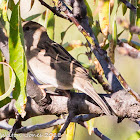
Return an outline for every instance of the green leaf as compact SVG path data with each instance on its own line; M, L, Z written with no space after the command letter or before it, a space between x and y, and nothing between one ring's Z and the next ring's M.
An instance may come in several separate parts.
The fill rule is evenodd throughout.
M93 127L95 119L93 118L88 121L86 121L88 130L89 135L91 135L93 131Z
M85 63L80 62L83 67L87 69L89 69L91 66L91 64Z
M112 63L114 64L115 60L115 49L116 45L114 43L115 41L117 45L117 35L118 34L114 35L116 33L111 33L113 34L108 35L109 46L108 55ZM114 36L114 37L113 38L113 36Z
M40 16L42 14L36 14L34 15L33 15L25 19L25 21L30 21Z
M15 0L9 0L8 5L8 7L12 12L15 4L14 1Z
M88 0L84 0L87 10L87 15L89 19L89 23L91 27L93 23L93 18L92 11L87 1Z
M2 96L5 92L4 78L3 65L0 65L0 100L1 98L1 94ZM0 52L0 62L3 60L1 50Z
M4 94L0 96L0 101L3 100L10 95L13 90L13 89L15 86L16 77L14 72L11 66L8 64L4 62L0 62L0 64L2 64L8 66L10 68L11 72L12 73L10 86L6 93L4 93ZM3 82L3 84L4 84L4 83Z
M47 30L48 35L50 38L50 39L54 40L54 34L55 20L54 13L52 11L48 10L45 12L47 12L46 15L46 19L45 26Z
M61 31L61 39L63 42L64 37L66 33L64 30L62 33Z
M133 12L135 11L130 10L130 24L131 26L135 26L136 22L136 17L137 17L136 13ZM137 6L137 0L131 0L131 4L135 6L136 8ZM134 33L130 33L128 38L128 42L130 42L132 38L133 34Z
M46 11L44 11L41 15L41 16L38 21L38 23L44 26L46 14Z
M3 19L5 22L8 21L7 12L7 0L2 0L1 4L0 5L0 9L2 9L2 13Z
M140 3L138 4L137 13L137 19L136 23L139 28L140 26ZM138 35L139 39L140 41L140 35Z
M62 32L61 33L61 43L60 43L62 46L64 39L64 38L67 32L73 24L69 25L71 26L68 26L66 30Z
M135 41L131 40L131 42L134 46L132 47L134 47L139 50L140 50L140 43Z
M86 54L85 53L87 52L87 48L84 46L80 46L82 47L77 47L68 52L73 56L73 57L81 63L82 63L83 66L83 62L85 67L87 66L88 68L88 64L90 64L89 60Z
M130 23L132 26L135 25L136 17L136 13L135 15L134 11L130 10ZM131 0L131 4L135 6L136 8L137 6L137 0Z
M137 17L136 13L133 12L135 11L130 10L130 24L131 26L135 25L136 21L136 15ZM131 0L131 4L136 7L137 7L137 0Z
M73 122L71 122L66 130L66 140L73 140L74 139L75 131L75 123Z
M117 27L116 20L114 19L113 23L112 27L113 25L112 29L113 27L112 31L113 31L112 35L113 39L113 43L115 43L112 45L116 46L117 44ZM115 48L114 47L114 49L115 49Z
M125 30L125 29L121 31L117 36L118 39L121 35Z
M48 9L47 10L43 12L39 20L39 23L44 26L47 30L48 35L50 38L50 39L54 40L54 34L55 20L54 13Z
M95 22L93 25L92 29L95 36L98 41L97 37L100 32L101 28L100 30L100 26L98 22Z
M138 49L139 51L140 49L140 43L135 41L131 40L131 42L130 42L134 48ZM129 42L125 39L121 39L122 42L127 43Z
M9 35L9 22L7 14L7 0L2 0L0 3L0 23L2 27L3 25L3 27L6 31L7 35Z
M102 48L105 50L107 50L109 47L109 43L108 43Z
M13 75L12 81L9 88L7 92L5 94L5 85L4 81L5 83L4 75L3 64L5 64L9 66L7 63L2 62L3 60L2 54L0 50L0 107L1 107L5 105L12 100L8 97L12 91L14 87L15 83L15 79L14 75L15 76L13 71L12 75Z
M123 16L124 16L127 10L127 6L123 3L122 2L122 6Z
M125 15L127 11L127 8L126 4L122 3L122 5L123 17ZM129 2L131 0L126 0Z
M126 140L139 140L140 138L140 131L138 131L134 133Z
M21 115L23 118L25 114L26 114L24 110L25 106L27 100L25 92L25 88L27 77L27 63L25 58L24 49L24 44L23 33L21 24L20 11L20 7L18 2L14 7L11 16L10 23L10 27L9 44L10 62L11 67L14 69L16 76L16 81L15 88L13 92L13 98L16 99L16 104L15 104L18 111Z

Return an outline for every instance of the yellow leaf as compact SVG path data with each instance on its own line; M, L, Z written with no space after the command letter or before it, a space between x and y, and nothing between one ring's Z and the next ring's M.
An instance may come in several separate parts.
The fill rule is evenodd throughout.
M75 123L73 122L71 122L68 127L66 131L66 140L73 140L74 139L75 129Z
M68 51L70 51L76 48L78 48L84 45L83 44L80 40L73 40L72 42L67 44L67 46L63 47Z
M58 6L59 0L53 0L54 6Z
M0 3L0 9L2 9L3 20L6 22L7 20L8 22L7 11L7 2L8 1L4 0Z
M85 122L87 122L87 126L89 135L91 135L93 130L94 120L96 119L93 118L88 121Z
M55 136L59 131L61 129L61 125L57 125L56 127L55 125L51 133L50 132L51 136L50 134L48 140L53 140Z
M110 11L109 4L109 0L99 0L99 8L100 6L99 13L99 19L101 30L104 36L107 36L109 31L109 16L110 12L108 11Z
M33 0L31 0L31 5L30 9L32 9L33 6L35 1Z

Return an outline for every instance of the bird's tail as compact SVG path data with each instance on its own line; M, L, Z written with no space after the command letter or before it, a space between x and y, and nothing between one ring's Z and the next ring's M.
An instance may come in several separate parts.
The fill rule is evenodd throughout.
M104 111L106 115L111 115L111 113L109 109L105 103L98 94L97 94L92 85L90 82L87 82L87 84L83 86L86 87L84 89L85 93L93 99Z

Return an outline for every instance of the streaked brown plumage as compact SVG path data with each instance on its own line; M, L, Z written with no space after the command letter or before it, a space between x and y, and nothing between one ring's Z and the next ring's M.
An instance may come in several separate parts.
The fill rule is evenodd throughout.
M107 115L110 115L110 112L107 106L96 92L93 87L91 83L92 79L90 77L88 73L79 62L72 57L62 46L51 40L48 36L45 28L36 22L30 21L28 22L23 23L23 28L26 47L25 47L28 64L30 70L37 79L44 84L50 84L54 86L59 89L69 90L70 89L74 88L79 90L85 93L91 97L104 111Z

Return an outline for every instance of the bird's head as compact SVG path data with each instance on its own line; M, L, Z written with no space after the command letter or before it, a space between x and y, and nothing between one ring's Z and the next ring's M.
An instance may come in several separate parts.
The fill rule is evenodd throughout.
M49 39L49 38L46 31L45 27L44 27L38 23L36 22L30 21L26 21L28 22L24 22L22 23L23 29L24 34L25 44L27 47L28 48L30 48L32 46L36 47L41 43L47 39Z

